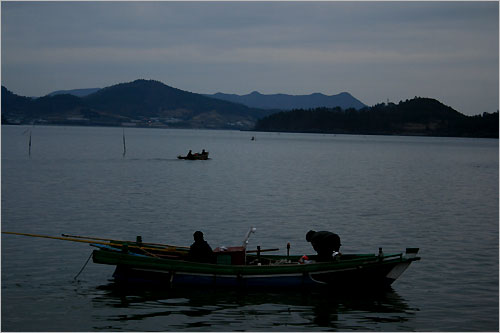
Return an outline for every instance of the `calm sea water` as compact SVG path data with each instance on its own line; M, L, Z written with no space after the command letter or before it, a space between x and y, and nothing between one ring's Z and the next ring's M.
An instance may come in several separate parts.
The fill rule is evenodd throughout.
M249 247L279 247L284 255L288 241L294 254L312 253L304 235L309 229L334 231L341 236L343 253L376 253L381 246L385 252L398 252L407 247L419 247L422 260L414 263L388 292L369 295L341 295L311 292L269 292L121 289L111 281L113 267L89 263L78 278L74 279L94 249L85 244L9 235L1 236L1 325L2 331L297 331L346 330L381 331L497 331L499 327L499 179L498 140L447 138L263 133L193 130L126 129L127 155L122 157L122 129L113 128L1 126L1 195L2 230L58 236L62 233L133 240L140 234L144 241L190 245L194 230L202 230L212 247L239 245L248 229L253 225L258 231L251 237ZM210 150L210 161L183 161L175 158L189 151ZM31 158L28 154L29 130L32 134Z

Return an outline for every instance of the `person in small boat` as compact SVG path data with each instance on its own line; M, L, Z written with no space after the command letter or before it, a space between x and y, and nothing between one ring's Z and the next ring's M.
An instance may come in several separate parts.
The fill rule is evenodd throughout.
M193 156L192 151L193 150L189 150L188 154L187 155L188 158L191 158Z
M194 239L194 243L190 247L188 257L190 261L202 262L207 263L214 263L214 254L209 244L204 240L204 234L200 231L196 231L193 235Z
M202 153L202 155L209 154L204 150L206 149L202 149L201 155Z
M306 235L306 240L311 243L314 249L317 253L317 261L332 261L335 256L339 255L339 250L341 245L340 238L337 234L327 231L317 231L310 230Z

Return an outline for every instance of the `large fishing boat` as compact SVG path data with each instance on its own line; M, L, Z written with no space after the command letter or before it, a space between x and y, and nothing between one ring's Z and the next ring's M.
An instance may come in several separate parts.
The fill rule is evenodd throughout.
M59 237L7 232L2 233L36 237L40 237L87 243L98 249L92 250L93 263L117 266L112 277L117 281L147 283L168 287L182 286L263 288L268 286L273 288L325 286L343 289L368 287L373 290L390 286L409 266L414 261L421 259L417 256L419 248L407 248L405 252L389 254L384 254L380 248L378 254L341 254L326 262L316 261L316 255L304 256L290 254L288 245L286 255L272 255L266 253L280 249L265 249L247 250L248 236L256 229L252 228L247 235L242 246L215 248L214 253L215 257L212 263L195 262L190 260L188 247L176 246L143 242L139 235L135 241L121 241L109 239L79 236L63 235Z
M418 248L408 248L405 253L385 254L345 254L330 262L316 262L314 255L308 256L308 260L303 260L303 256L291 255L265 255L258 252L248 253L244 247L234 247L224 250L216 249L216 263L203 263L186 260L181 252L165 256L141 253L111 246L95 245L100 248L93 251L93 263L115 265L116 269L113 275L116 281L154 283L166 286L180 286L261 287L284 287L327 286L343 288L352 287L386 287L391 285L408 267L413 261L421 259L417 256Z

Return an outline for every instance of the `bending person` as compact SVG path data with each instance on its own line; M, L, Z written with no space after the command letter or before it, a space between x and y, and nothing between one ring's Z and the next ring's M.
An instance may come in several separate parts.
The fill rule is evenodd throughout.
M332 261L333 257L339 254L339 250L341 245L340 238L337 234L331 232L325 231L317 231L310 230L306 235L306 240L311 243L314 249L317 253L317 261Z

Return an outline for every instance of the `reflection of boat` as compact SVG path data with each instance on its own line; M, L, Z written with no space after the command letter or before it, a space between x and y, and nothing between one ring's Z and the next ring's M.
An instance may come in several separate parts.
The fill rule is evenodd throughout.
M178 159L191 160L208 160L209 158L208 159L209 152L203 152L201 153L189 154L185 156L180 156L182 155L177 156Z
M112 300L113 305L117 301L131 295L135 303L151 303L155 301L169 299L176 299L180 302L174 302L184 307L193 304L200 306L206 305L216 309L216 304L229 307L237 305L243 305L279 304L301 306L314 306L323 307L327 304L332 305L339 303L345 304L344 309L349 310L354 309L372 314L374 312L403 312L409 309L408 304L394 289L390 287L380 292L363 290L359 292L347 289L346 292L330 289L295 290L286 289L274 290L267 289L263 291L232 288L233 289L208 289L201 294L199 288L180 287L176 288L162 288L152 285L127 284L110 281L106 284L97 287L106 293L98 293L98 299L100 303ZM175 304L172 301L169 305Z
M366 331L374 330L397 331L396 326L409 332L418 329L411 324L415 312L398 293L390 287L385 291L353 290L307 289L272 289L206 288L201 292L200 288L185 287L165 288L148 284L125 284L114 281L97 287L99 292L93 292L86 289L81 292L85 295L95 295L93 301L97 307L116 308L123 310L105 318L122 322L125 318L121 315L126 308L128 322L139 321L141 330L158 330L158 322L177 331L193 331L202 327L209 327L211 331L227 331L230 326L234 331L237 326L247 331L270 331L265 327L273 327L273 331L289 331L307 327L308 331L321 331L325 328L337 331L359 330Z
M315 256L310 256L312 262L307 264L299 263L301 256L248 254L244 247L233 247L224 251L216 249L216 263L205 263L193 262L185 260L186 252L178 252L175 259L176 252L172 252L167 256L160 256L150 252L125 251L121 248L110 246L102 246L97 250L93 251L93 262L101 264L117 265L114 276L117 281L158 283L170 286L184 285L207 286L262 287L293 287L323 285L345 288L350 287L359 288L368 286L374 288L384 287L388 286L400 276L413 261L421 259L416 256L418 249L407 249L405 253L386 255L364 254L350 254L343 255L337 260L329 262L314 262Z

